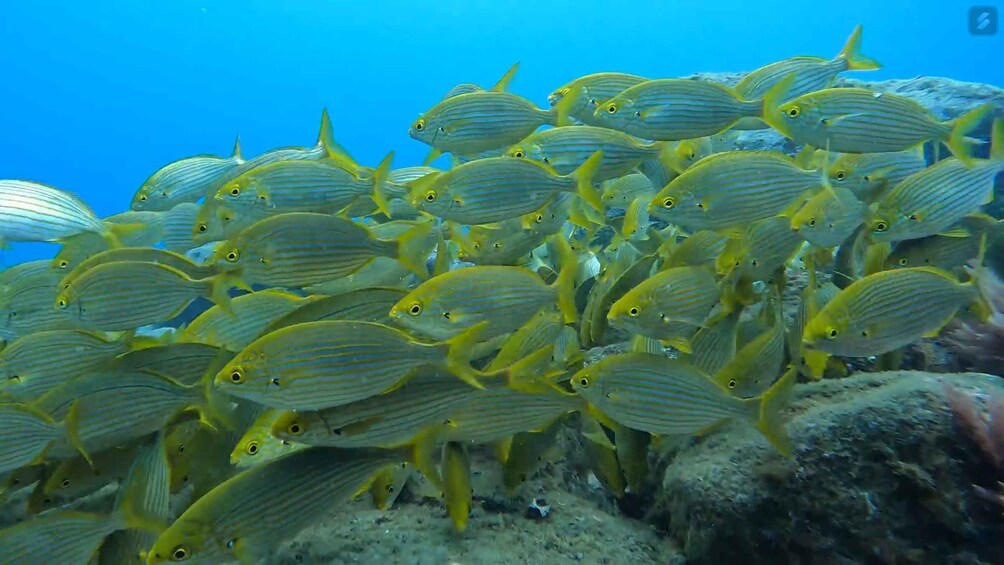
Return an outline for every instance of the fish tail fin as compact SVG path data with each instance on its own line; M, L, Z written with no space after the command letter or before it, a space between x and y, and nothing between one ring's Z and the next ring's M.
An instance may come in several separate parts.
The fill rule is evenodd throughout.
M391 218L389 203L383 186L390 172L391 166L394 156L394 152L390 151L385 157L378 166L373 175L373 190L372 197L380 212L388 218Z
M420 473L426 477L433 486L441 492L445 491L445 484L437 468L436 458L437 435L433 426L419 432L409 445L404 449L408 450L405 455L408 461L413 464Z
M572 96L570 93L559 100L549 112L550 120L550 124L559 127L573 125L571 118L571 113L577 101L578 96Z
M122 240L127 237L135 235L148 228L148 225L139 223L123 224L107 223L106 221L105 225L106 229L101 235L111 248L117 248L124 247Z
M555 379L566 375L566 371L552 368L552 362L555 356L553 346L544 346L509 366L497 371L505 376L507 385L512 389L531 393L556 392L565 393L568 392L562 388Z
M112 519L119 529L142 530L159 534L166 530L168 525L163 519L155 516L149 515L143 511L146 483L145 478L128 477L123 489L120 485L120 491L115 500L115 506L112 512ZM162 431L158 436L158 445L163 449Z
M93 469L93 462L89 454L85 448L79 434L79 400L75 400L72 404L65 419L66 434L69 442L81 455Z
M594 153L581 165L571 175L575 178L578 194L597 211L602 213L604 209L601 200L601 196L593 184L593 180L602 163L603 155L602 149Z
M557 303L566 324L574 323L578 319L574 295L574 284L578 269L578 260L566 238L558 234L554 238L559 257L560 265L557 280L553 283L557 292Z
M845 61L847 70L875 70L881 68L881 64L877 61L861 53L862 36L863 28L859 23L851 34L837 58Z
M761 113L760 118L766 123L782 134L786 132L788 128L778 117L777 109L783 104L788 93L794 83L795 77L793 73L786 76L780 81L766 92L761 102Z
M969 313L982 323L986 323L995 313L993 290L999 287L1000 283L995 274L985 266L985 259L988 246L988 234L982 233L980 240L979 251L973 268L965 267L970 277L970 281L964 284L973 287L975 296L968 306Z
M951 127L948 137L947 144L953 155L967 166L972 163L973 143L967 138L968 134L977 128L992 109L992 105L988 103L980 106L964 114L950 123Z
M491 89L492 91L499 92L505 92L508 88L510 82L511 82L519 68L520 63L516 61L495 84Z
M1004 118L996 118L993 122L991 136L991 145L989 158L994 161L1004 164Z
M424 160L422 164L423 166L427 166L440 157L444 153L440 149L432 148Z
M235 281L239 280L239 275L235 272L226 272L214 276L207 279L209 288L209 297L212 302L220 307L225 312L231 315L235 314L229 292L231 287L238 286Z
M775 448L785 456L790 458L793 453L793 444L785 428L785 423L781 418L781 411L790 401L798 373L796 367L790 365L784 375L776 382L760 397L748 400L756 409L753 415L756 419L756 427Z
M241 162L243 161L240 135L238 134L235 140L232 152L231 159Z
M400 236L397 241L398 246L396 259L403 265L422 279L428 278L429 272L426 263L431 253L432 243L429 238L436 226L431 222L424 222L411 229Z
M337 166L354 173L358 174L360 167L352 158L348 151L334 139L333 130L329 114L326 108L322 108L322 112L320 126L316 145L324 150L325 156L335 162Z
M450 372L465 382L478 389L483 389L484 385L478 380L482 374L471 366L471 356L484 330L490 322L484 321L464 330L446 342L447 348L447 367Z

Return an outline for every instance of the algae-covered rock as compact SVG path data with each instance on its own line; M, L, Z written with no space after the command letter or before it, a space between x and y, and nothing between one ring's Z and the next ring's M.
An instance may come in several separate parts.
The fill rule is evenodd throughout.
M959 434L946 403L944 381L964 390L1004 391L1001 379L981 374L944 375L905 371L879 373L863 373L841 380L830 380L800 386L789 410L791 418L788 429L796 444L795 458L789 461L770 449L753 428L737 425L681 448L666 470L655 520L681 543L689 563L1004 563L1004 517L998 508L974 495L973 485L987 482L989 473L971 439Z

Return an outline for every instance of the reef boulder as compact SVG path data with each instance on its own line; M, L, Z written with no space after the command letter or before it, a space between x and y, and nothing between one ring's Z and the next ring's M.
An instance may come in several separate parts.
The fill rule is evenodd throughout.
M681 447L666 470L656 507L649 517L681 544L689 563L1004 563L1004 515L1001 507L979 495L973 485L992 484L999 469L990 469L974 440L961 429L948 403L946 383L971 396L1004 394L1004 381L997 377L972 373L951 375L900 371L879 373L861 373L845 379L824 381L800 386L790 407L788 428L797 448L791 461L772 451L753 428L737 425Z

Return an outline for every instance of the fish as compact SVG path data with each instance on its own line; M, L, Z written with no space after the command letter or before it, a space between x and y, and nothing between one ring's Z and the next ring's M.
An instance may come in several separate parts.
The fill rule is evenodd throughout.
M219 485L194 503L163 532L147 553L147 565L176 561L216 562L237 561L248 563L269 559L276 546L339 506L346 503L352 495L367 487L373 476L383 468L399 463L406 458L399 451L377 450L345 450L334 448L312 448L296 452L262 465L245 470Z
M47 451L56 440L64 439L85 457L90 457L78 435L78 422L79 408L75 406L71 407L62 420L57 422L46 412L27 404L9 403L0 403L0 456L0 473L6 473L41 461Z
M721 296L719 285L710 271L697 267L676 267L659 272L631 289L611 306L607 318L612 326L660 340L680 339L680 325L692 327L694 332L702 325Z
M763 120L780 133L797 143L806 144L840 153L877 153L905 151L928 140L944 142L956 157L966 164L970 162L971 145L965 136L978 126L991 109L989 104L974 109L953 121L941 122L926 108L914 100L899 95L860 88L831 88L805 94L785 102L785 94L791 82L791 76L777 85L765 96Z
M860 201L851 190L840 186L827 186L808 199L790 219L790 228L811 244L823 248L831 248L839 245L854 233L858 226L864 222L868 213L867 205Z
M373 287L356 290L321 298L314 298L285 315L274 320L258 335L262 336L289 326L304 323L329 320L350 320L379 323L390 326L393 321L389 315L390 308L407 294L406 289Z
M216 200L207 200L201 206L192 225L192 240L199 246L210 242L230 239L243 230L261 220L271 216L271 211L264 207L252 207L241 209Z
M532 431L522 432L512 436L511 444L507 456L502 463L503 475L503 484L510 496L535 473L547 457L547 453L556 447L557 435L564 427L565 418L558 417L539 431Z
M856 281L835 296L806 324L801 341L805 347L836 355L851 357L867 357L892 351L925 337L934 337L964 307L971 304L978 312L986 309L974 280L962 284L948 272L928 267L914 267L875 273Z
M899 152L877 153L849 153L838 156L829 166L827 173L831 183L835 186L841 186L853 192L856 197L863 202L870 203L880 197L890 188L896 185L909 176L927 167L922 148L919 144L916 148Z
M583 449L589 468L600 484L618 499L624 498L626 488L626 484L615 447L605 436L605 431L599 431L604 435L602 443L586 437L582 442Z
M450 239L459 246L458 257L459 261L467 261L480 265L507 265L526 266L530 261L529 256L532 250L543 244L546 238L559 231L569 217L572 195L563 193L553 200L542 209L521 218L515 218L494 224L472 226L465 235L456 223L451 226Z
M68 273L82 262L99 253L113 248L105 238L98 234L91 232L82 233L64 238L62 247L53 259L51 263L53 269L59 269ZM154 212L147 212L137 213L132 214L142 214L145 227L124 235L119 239L119 247L149 247L157 244L163 237L163 222L162 213ZM123 223L115 216L110 216L103 221L114 223Z
M564 321L560 313L546 308L536 314L522 326L515 330L502 346L496 355L486 367L486 371L500 370L513 364L546 346L554 347L565 326Z
M138 261L123 261L98 265L63 283L60 291L53 302L55 308L74 321L89 329L109 331L132 330L145 325L161 323L176 317L194 300L201 297L208 297L225 308L229 308L230 274L224 273L195 281L183 272L166 264Z
M569 116L582 123L596 126L603 125L595 119L594 114L596 108L599 103L610 99L627 89L648 80L640 76L623 73L611 72L603 72L588 75L578 78L555 90L548 97L548 101L551 106L556 106L560 103L567 104Z
M194 203L182 203L164 213L162 242L165 249L178 253L184 253L197 247L192 232L192 227L196 222L200 206Z
M653 197L656 192L652 182L642 173L632 173L605 182L602 187L601 201L607 210L625 208L638 197L643 196Z
M505 148L523 139L542 125L555 125L559 123L559 112L557 107L551 110L543 110L527 99L505 91L506 85L518 67L517 63L492 89L465 93L443 99L422 114L409 128L409 136L432 147L433 151L426 160L426 165L442 153L451 153L463 156L473 156L485 151Z
M397 447L409 444L426 426L443 421L452 409L467 400L477 390L443 371L421 372L399 388L381 395L372 396L351 403L317 411L282 411L275 418L269 431L274 437L284 441L312 445L349 448L368 447Z
M421 224L397 239L389 240L378 239L363 225L337 216L313 213L297 212L277 215L255 223L218 248L213 261L221 269L235 271L244 283L300 288L324 282L354 273L378 257L394 258L418 274L428 273L424 263L432 244L427 237L432 228L432 224Z
M234 356L234 352L207 344L199 343L178 342L140 347L116 357L111 364L112 371L129 373L135 371L160 375L185 386L195 385L203 382L207 374L214 374Z
M456 442L446 442L443 447L441 464L444 484L444 502L449 516L456 532L461 533L466 530L471 507L473 490L472 486L470 458L464 445Z
M110 365L115 357L128 351L129 345L122 339L111 339L98 333L82 330L58 330L31 333L13 341L0 352L0 391L21 402L29 402L49 391L71 380Z
M113 532L133 527L152 528L146 521L139 521L120 510L110 515L72 511L59 511L36 517L0 531L0 545L4 550L5 563L9 565L33 565L43 563L88 563L105 538Z
M491 322L481 335L485 339L516 330L547 305L557 303L566 323L576 321L577 312L574 306L573 285L577 265L564 239L559 238L563 257L559 275L553 284L548 285L535 273L521 267L495 266L476 266L445 273L432 278L415 288L390 309L390 317L402 326L435 339L448 339L467 329L483 322Z
M214 267L198 265L183 255L161 249L146 247L122 247L101 252L91 256L74 267L60 282L60 288L66 288L88 271L98 266L122 261L157 263L170 267L179 271L189 278L195 280L209 278L219 273Z
M231 206L241 209L254 206L263 206L273 213L292 212L316 212L336 214L342 212L361 199L369 200L375 186L384 182L389 171L393 157L392 153L387 156L376 170L368 170L360 167L353 162L347 163L342 160L297 160L281 161L264 165L248 170L219 188L214 198L226 202Z
M598 211L602 208L599 194L593 185L593 178L603 159L603 152L596 152L573 172L567 175L560 175L549 165L535 160L501 157L475 160L443 173L433 173L411 183L411 203L416 209L446 220L468 225L489 224L536 212L543 208L562 192L575 192ZM382 210L386 209L386 198L378 193L375 198Z
M86 204L77 197L65 191L35 182L20 180L0 180L0 248L11 242L52 242L61 241L71 236L87 232L99 235L111 245L118 246L122 236L143 229L143 225L115 224L100 221Z
M0 271L0 297L6 296L12 286L17 287L20 280L40 275L44 275L51 271L51 266L49 261L43 259L11 265ZM58 275L50 275L54 278L58 278Z
M239 135L235 142L231 156L227 158L211 155L198 155L178 160L162 167L145 180L132 198L131 209L137 211L167 211L182 203L194 203L206 194L210 186L214 186L220 178L225 177L244 164Z
M662 150L663 143L645 141L613 129L585 125L550 128L532 134L506 150L506 156L537 160L549 165L560 175L568 175L580 167L587 159L598 151L602 151L603 159L593 176L593 182L601 182L619 178L631 172L644 160L656 157Z
M115 447L91 454L89 460L80 456L53 462L29 498L28 503L28 513L35 514L65 505L95 492L108 485L122 480L135 459L139 448L138 443L121 447Z
M640 494L644 490L649 471L648 453L651 442L651 436L647 433L622 426L614 426L613 430L614 434L615 453L627 488L633 493Z
M792 158L778 152L746 151L735 151L712 155L698 162L661 189L651 201L649 212L652 216L690 230L729 230L734 235L739 235L743 226L783 213L805 192L821 187L819 172L801 169Z
M862 26L858 25L847 40L842 50L832 59L802 56L788 58L759 68L749 73L735 85L735 91L742 98L751 100L763 98L770 90L789 75L793 77L792 83L784 95L789 99L831 87L839 74L845 71L881 69L881 63L861 53ZM760 127L753 126L743 129L760 129L766 126L761 123Z
M791 221L785 216L775 216L752 223L742 238L729 241L725 246L716 263L719 274L728 275L733 279L766 280L778 269L788 264L805 242L801 232L791 229Z
M56 419L75 419L74 428L77 440L58 438L46 455L52 459L63 459L74 456L79 450L73 444L82 445L85 452L90 453L122 445L155 432L165 426L176 414L189 409L199 410L204 421L211 422L221 418L211 405L201 384L189 388L162 376L138 372L109 374L104 372L97 372L74 380L40 397L33 406Z
M385 511L390 509L404 488L405 484L414 477L415 469L406 462L386 468L382 471L378 472L369 489L374 505L378 510Z
M641 353L627 353L610 356L576 373L570 381L573 389L602 417L633 429L659 435L693 435L725 421L734 420L752 423L779 452L790 457L793 447L778 413L789 400L795 380L795 370L790 370L763 395L752 399L740 399L732 396L712 381L709 375L685 362Z
M655 254L639 257L629 252L631 246L624 246L612 263L603 270L590 290L580 325L580 341L584 347L600 343L607 328L610 308L629 291L647 279L657 258Z
M764 317L772 323L754 338L739 349L732 360L713 374L712 380L721 388L736 396L743 398L757 397L766 392L775 379L781 376L784 366L786 350L786 329L782 312L780 296L768 299L763 311Z
M598 125L618 130L643 139L676 141L710 136L728 129L742 118L759 116L763 107L762 100L748 100L740 99L732 88L710 81L688 79L656 79L637 84L598 104L594 112L594 119Z
M321 321L293 325L268 334L252 342L216 375L215 385L227 394L276 408L300 410L315 410L347 404L389 391L404 382L423 366L442 368L474 387L481 387L477 373L468 363L469 350L479 337L484 326L473 326L447 341L429 344L416 341L409 335L391 327L368 322L346 321Z
M182 330L178 339L182 342L202 343L231 351L240 351L252 341L261 335L264 329L276 320L311 302L312 298L306 298L280 289L270 289L232 298L230 313L218 305L210 308L198 316Z
M678 242L676 237L670 237L664 247L660 251L664 258L663 269L675 267L691 266L695 267L702 266L714 265L730 240L726 236L711 230L702 230L693 233Z
M817 283L815 274L812 273L808 284L801 294L799 307L788 328L788 354L800 374L804 375L814 380L818 380L823 377L829 355L824 352L805 348L802 343L803 332L807 323L811 319L841 291L833 282L821 284Z
M994 200L994 180L999 172L1004 170L1004 119L994 120L990 158L972 161L949 157L927 168L912 174L887 192L876 204L868 220L871 238L874 242L893 242L948 233L949 228L965 217L974 213ZM961 236L970 235L962 229Z
M10 339L43 331L81 329L81 324L53 308L53 298L56 294L60 277L58 273L48 271L43 273L19 278L6 288L0 296L0 337Z
M150 523L165 522L170 518L170 482L172 470L167 457L164 434L160 432L140 448L121 485L116 497L115 507L121 508L126 504L131 504L134 508L134 512ZM112 533L104 542L99 550L98 565L117 565L140 564L144 562L143 554L156 541L159 531L128 527Z
M978 256L981 236L985 233L989 234L992 243L1000 237L1000 222L991 217L976 215L964 219L948 231L965 231L970 233L970 237L959 237L936 235L898 242L884 263L884 270L921 266L938 268L950 271L964 265Z
M277 419L284 414L283 410L263 407L256 418L247 428L235 444L229 455L230 464L240 469L262 464L287 454L306 444L295 444L281 439L272 434L272 429Z
M681 358L709 375L714 375L735 359L737 351L738 327L744 308L735 308L726 315L719 317L713 322L699 329L691 340L692 353Z

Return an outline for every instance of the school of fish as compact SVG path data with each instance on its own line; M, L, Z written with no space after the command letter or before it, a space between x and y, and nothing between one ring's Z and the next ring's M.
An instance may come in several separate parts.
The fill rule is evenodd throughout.
M833 88L839 73L880 68L862 52L860 25L835 58L793 57L754 70L733 87L705 80L601 72L578 78L550 92L547 109L507 90L517 64L492 89L461 83L409 125L410 137L431 147L427 164L394 169L392 152L375 166L361 165L335 140L325 111L316 146L278 148L246 160L237 141L231 156L198 155L167 164L142 183L126 212L102 219L71 192L24 180L0 180L0 246L38 240L63 244L53 259L22 263L0 273L0 497L28 488L28 519L0 531L0 559L11 564L267 562L279 544L365 492L384 510L419 475L440 494L453 528L464 531L472 504L471 449L491 445L510 495L536 472L565 426L579 431L595 476L618 498L641 489L660 437L718 433L723 422L759 429L766 449L794 456L782 414L797 380L841 375L845 358L886 356L939 331L954 318L984 319L991 313L980 288L985 250L1002 242L1001 221L985 213L1004 163L1004 124L987 105L946 123L909 98L857 88ZM797 155L732 149L738 131L772 128L801 148ZM63 506L111 484L119 485L111 514L67 510ZM586 349L626 341L628 350L585 364ZM782 299L787 287L808 277L794 309ZM928 163L924 143L947 146L951 156ZM992 121L988 153L970 133ZM171 497L185 490L191 503L172 514ZM427 166L444 153L453 161L447 170Z

